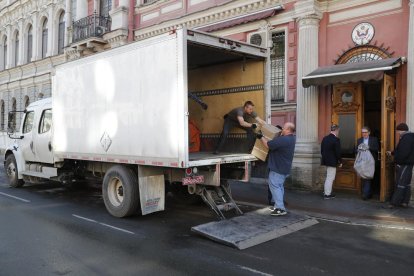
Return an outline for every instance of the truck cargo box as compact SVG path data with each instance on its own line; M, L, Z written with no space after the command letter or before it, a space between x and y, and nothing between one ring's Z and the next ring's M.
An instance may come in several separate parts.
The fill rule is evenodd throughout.
M224 115L233 108L240 106L247 100L252 100L260 117L266 120L270 119L270 102L268 84L265 77L268 72L268 51L255 46L220 38L199 32L182 29L170 33L141 41L58 66L52 80L53 88L53 122L54 128L53 145L56 155L61 158L90 160L170 167L183 167L255 160L254 156L241 146L245 133L235 130L229 138L229 151L217 156L211 154L214 145L220 134ZM189 119L193 120L199 129L201 143L199 152L189 153ZM188 98L189 93L193 93L209 106L206 111L198 103Z

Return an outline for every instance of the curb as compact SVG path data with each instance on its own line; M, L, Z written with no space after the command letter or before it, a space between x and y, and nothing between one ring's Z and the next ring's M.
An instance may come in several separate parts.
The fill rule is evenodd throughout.
M307 215L316 219L339 223L360 226L365 226L387 228L406 230L414 231L414 219L408 219L399 217L391 216L360 215L355 214L351 213L341 212L330 212L324 209L312 208L305 207L301 206L290 205L288 209ZM267 207L267 205L248 202L242 201L236 201L237 204L259 208Z

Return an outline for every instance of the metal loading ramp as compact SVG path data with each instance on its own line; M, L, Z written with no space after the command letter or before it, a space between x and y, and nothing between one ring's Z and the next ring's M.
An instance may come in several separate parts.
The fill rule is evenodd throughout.
M267 208L263 208L243 215L226 220L216 221L192 227L192 231L220 243L237 248L241 250L269 241L284 235L292 233L311 226L317 224L318 220L305 216L289 212L287 215L278 217L270 216L271 211Z

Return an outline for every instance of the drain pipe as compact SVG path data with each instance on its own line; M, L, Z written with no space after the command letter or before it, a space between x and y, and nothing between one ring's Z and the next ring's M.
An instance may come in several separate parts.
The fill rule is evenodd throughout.
M135 41L133 36L135 34L133 33L134 29L134 18L135 4L135 0L130 0L129 8L128 13L128 43Z

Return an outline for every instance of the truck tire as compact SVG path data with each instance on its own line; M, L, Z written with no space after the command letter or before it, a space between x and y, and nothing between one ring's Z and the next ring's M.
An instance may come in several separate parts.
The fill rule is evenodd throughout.
M15 158L13 154L9 154L6 158L5 164L5 168L6 174L9 180L9 183L10 187L17 188L21 187L24 185L24 181L22 179L18 179L18 172L17 163Z
M102 191L104 201L106 208L111 215L120 218L130 216L137 213L140 205L139 190L137 175L133 173L133 171L126 167L119 165L115 165L106 172L103 182Z

